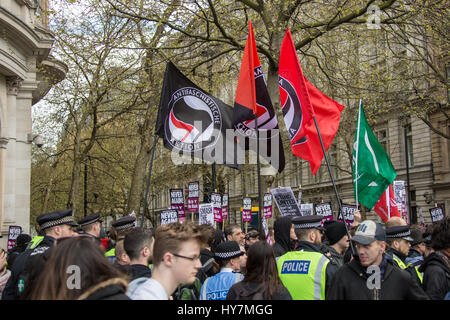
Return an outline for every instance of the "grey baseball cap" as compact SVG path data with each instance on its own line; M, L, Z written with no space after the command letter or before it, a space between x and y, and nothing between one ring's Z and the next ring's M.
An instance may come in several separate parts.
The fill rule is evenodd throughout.
M351 240L360 243L364 245L368 245L376 240L382 241L386 241L386 233L384 229L381 224L370 220L364 220L358 227L354 235Z

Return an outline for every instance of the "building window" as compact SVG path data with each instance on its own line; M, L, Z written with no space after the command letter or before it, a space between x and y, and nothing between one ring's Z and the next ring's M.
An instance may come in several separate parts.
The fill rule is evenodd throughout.
M410 167L414 166L414 162L413 149L412 129L411 124L407 124L405 128L406 140L406 141L408 152L407 157L408 155L408 164Z
M388 138L388 133L387 129L381 129L375 132L377 139L389 157Z

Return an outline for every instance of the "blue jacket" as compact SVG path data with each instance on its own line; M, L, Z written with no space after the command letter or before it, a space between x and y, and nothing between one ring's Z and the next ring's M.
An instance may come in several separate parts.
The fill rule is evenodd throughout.
M213 276L206 279L202 286L201 291L200 300L225 300L228 292L232 285L244 279L242 273L235 272L228 268L222 268L220 272Z

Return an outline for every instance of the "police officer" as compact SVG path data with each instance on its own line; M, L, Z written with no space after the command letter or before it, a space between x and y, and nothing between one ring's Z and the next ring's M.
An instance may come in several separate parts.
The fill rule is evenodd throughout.
M420 286L422 284L423 278L421 274L418 270L418 267L411 264L406 264L405 260L408 256L411 244L414 240L411 236L410 230L409 226L395 226L390 228L386 229L386 241L389 248L386 254L387 258L393 260L394 264L401 269L408 271L411 275L417 282Z
M27 249L17 257L11 271L12 273L3 293L2 299L7 300L16 300L23 293L26 287L29 289L32 285L32 283L42 270L43 266L43 256L50 248L54 246L56 240L65 237L75 236L77 234L71 229L77 225L72 216L72 210L57 211L43 214L37 217L36 221L39 225L40 229L44 236L38 245L32 249Z
M117 239L116 240L116 246L119 241L123 241L127 233L131 230L136 226L136 218L133 216L125 216L112 223L112 227L114 228L110 231L114 233L113 238ZM106 252L105 255L110 261L110 262L114 263L116 260L116 248L114 247Z
M322 225L322 217L317 215L307 216L294 217L292 221L298 241L298 245L296 251L291 251L278 258L277 266L280 278L294 300L324 300L326 292L334 274L338 268L336 263L323 254L320 250L322 239L323 230Z
M102 221L99 214L92 214L78 221L78 224L81 229L83 234L95 237L95 238L99 239L101 230L101 223Z

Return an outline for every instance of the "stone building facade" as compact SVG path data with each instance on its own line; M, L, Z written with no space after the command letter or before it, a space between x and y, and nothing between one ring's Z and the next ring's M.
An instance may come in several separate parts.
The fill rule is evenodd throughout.
M32 106L36 103L50 90L51 86L63 79L68 68L50 55L55 38L49 29L47 12L48 8L48 0L0 0L0 171L0 227L1 237L0 246L6 248L9 226L14 225L21 226L26 233L30 233L30 187L31 165L31 147L33 143L39 146L40 142L39 136L32 134Z

